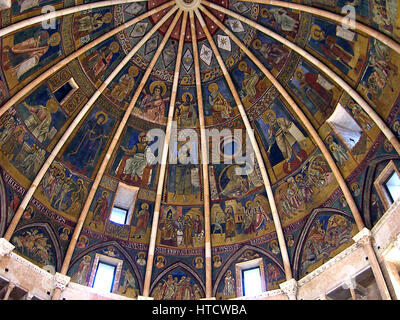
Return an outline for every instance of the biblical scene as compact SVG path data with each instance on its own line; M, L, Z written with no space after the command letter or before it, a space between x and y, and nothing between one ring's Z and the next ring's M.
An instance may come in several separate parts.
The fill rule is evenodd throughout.
M58 102L51 94L47 86L43 86L38 89L30 96L16 107L17 111L22 117L26 127L42 146L47 147L51 141L64 124L67 118L67 116L59 106Z
M220 245L238 242L261 236L273 231L274 227L270 207L265 192L258 192L245 197L227 200L223 202L215 202L211 203L211 228L212 240L214 245Z
M371 7L372 19L374 26L378 28L382 32L392 37L398 42L400 38L399 26L400 28L400 18L398 4L397 0L387 0L380 2L371 2Z
M116 261L122 264L121 267L117 267L114 281L117 281L113 288L112 292L118 294L133 298L137 297L140 293L140 287L137 275L128 261L126 261L126 256L123 254L116 248L112 246L107 246L107 247L93 251L82 253L79 256L78 260L74 259L68 272L68 276L70 276L72 282L86 286L90 286L93 282L98 260L96 257L95 253L112 258Z
M346 216L338 214L322 214L315 217L311 225L307 225L307 235L303 241L301 254L299 275L300 279L302 277L327 261L345 248L349 246L353 243L352 237L357 233L357 228L350 218Z
M60 58L63 54L60 43L61 38L60 31L61 20L56 20L56 28L47 30L43 29L41 25L28 28L10 35L7 35L2 38L2 68L6 78L8 89L13 90L18 84L27 83L36 76L41 68L51 63L52 64Z
M160 220L158 226L159 231L157 243L170 247L185 248L192 248L204 246L204 215L202 207L189 207L165 205L161 207Z
M290 9L273 6L262 6L260 12L261 17L260 19L260 23L270 28L274 31L285 37L290 40L294 40L296 37L299 29L300 19L300 14Z
M29 132L22 118L14 108L12 108L1 118L2 128L0 132L0 159L3 164L7 163L13 167L15 174L19 175L22 180L26 181L26 179L33 181L33 180L40 169L46 158L47 154L33 134ZM34 117L32 116L32 120L34 121Z
M221 80L213 82L207 85L202 85L203 100L206 126L223 123L227 121L239 113L236 107L235 108L235 103L230 90L226 82L222 78Z
M109 173L127 184L134 185L140 187L149 188L153 189L157 179L157 172L158 162L156 158L160 156L160 149L156 150L157 146L162 149L162 141L158 140L160 137L155 137L150 141L151 137L147 135L147 131L141 131L128 125L124 134L123 134L120 146L116 152L114 160Z
M75 40L75 49L89 42L93 39L97 38L101 35L107 32L112 28L113 24L112 22L113 18L112 9L108 8L95 8L97 9L90 10L83 12L82 11L75 14L73 19L72 26L72 33Z
M115 119L109 116L99 108L95 107L89 114L85 120L81 122L81 126L70 141L65 150L62 159L64 163L75 171L89 177L93 174L94 169L101 157L101 153L104 152L105 147L115 124Z
M309 119L315 119L319 126L333 111L342 92L327 78L306 62L302 60L296 69L291 80L287 83L288 88L294 95L294 97L300 105L304 105L303 112L309 115Z
M199 280L185 270L179 269L170 272L160 280L153 286L150 296L157 300L198 300L204 297L204 290L203 285L199 283Z
M239 94L241 101L246 109L252 106L260 97L270 86L270 84L263 73L249 59L244 59L239 63L238 68L232 72L231 76L234 82Z
M314 147L303 128L288 112L286 108L279 99L276 99L269 109L263 113L261 117L255 121L255 125L267 152L265 155L273 168L274 172L278 178L291 173L298 169L305 161Z
M165 124L169 106L170 100L170 94L171 96L169 85L168 88L166 82L155 80L148 80L135 105L132 112L134 116L147 121L158 124Z
M89 181L71 170L59 162L58 161L54 161L40 183L35 195L39 200L49 208L56 211L69 219L73 220L77 219L82 209L88 194L90 184Z
M198 110L198 102L196 94L196 89L193 87L178 87L178 91L176 99L174 120L177 122L177 128L195 128L199 127Z
M332 23L320 19L314 18L309 42L308 45L320 55L333 67L333 70L338 70L354 82L358 80L364 67L367 63L368 56L367 52L369 42L368 38Z
M371 47L368 58L368 63L360 82L360 90L368 101L370 101L377 111L385 116L389 113L390 108L381 108L382 105L386 105L386 103L394 103L397 97L397 93L395 89L396 85L400 79L399 73L400 63L398 54L394 52L381 42L375 39L371 41Z
M79 58L83 68L94 84L98 86L104 81L121 60L120 47L118 43L115 38L111 37L93 48L90 49L83 54Z
M285 281L285 276L281 265L278 264L275 259L270 256L262 249L248 246L252 249L240 249L229 258L219 272L216 279L214 290L216 290L216 300L223 300L237 298L237 288L240 275L240 271L236 272L235 269L235 263L240 263L255 259L262 258L262 262L263 267L261 268L263 273L261 277L265 283L266 289L265 291L269 291L279 289L279 283Z
M276 77L283 68L288 60L290 53L289 49L280 43L273 39L261 33L257 33L257 39L253 40L252 44L249 48L271 73Z
M283 181L281 181L274 191L274 196L277 201L277 207L281 220L283 226L287 226L296 221L309 214L311 210L317 207L327 199L337 187L334 177L323 155L319 152L314 152L303 165L302 168Z
M56 264L57 262L52 240L51 240L49 235L45 229L37 227L29 228L27 227L15 233L14 234L11 240L17 251L25 257L37 264L41 267L53 272L54 274Z
M109 98L116 104L125 110L127 108L134 94L135 90L139 83L142 76L137 67L132 65L128 64L117 76L111 84L107 88L104 93Z

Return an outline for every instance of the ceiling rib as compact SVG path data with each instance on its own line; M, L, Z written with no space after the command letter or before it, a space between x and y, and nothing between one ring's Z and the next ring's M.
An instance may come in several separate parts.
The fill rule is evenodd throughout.
M80 122L89 111L91 107L107 86L103 84L97 90L81 110L67 129L50 154L41 168L24 197L9 226L4 236L8 240L10 239L26 207L48 169L55 158L73 131L79 124ZM111 81L124 66L134 55L145 42L146 41L140 41L122 61L106 80L105 83L110 83ZM143 39L146 40L178 9L175 7L166 14L149 32Z
M205 242L205 254L206 288L206 298L212 297L212 273L211 250L211 229L210 206L209 176L208 169L209 158L208 157L208 143L205 131L205 126L204 111L201 81L200 67L195 21L193 10L191 10L189 14L190 18L190 22L193 54L194 60L195 74L196 94L198 103L199 123L200 127L201 149L201 160L203 179L204 201L204 220Z
M108 0L104 1L83 4L54 11L54 12L47 13L36 16L17 22L6 27L0 29L0 38L10 33L31 25L41 22L67 15L75 13L80 11L93 9L107 6L111 6L128 3L139 2L146 2L149 0Z
M144 19L169 7L173 5L176 1L172 0L159 7L153 9L135 18L112 30L90 42L56 64L48 69L39 76L29 83L19 91L4 104L0 109L0 116L2 116L6 111L17 103L29 93L44 80L53 75L59 70L76 58L77 58L82 54L114 35Z
M268 79L276 88L289 105L298 116L309 132L317 144L328 163L344 195L355 220L359 230L362 230L365 226L360 213L352 195L346 183L331 154L322 140L320 136L302 110L296 103L280 83L246 46L224 25L220 21L213 20L239 47L257 66L264 74ZM200 6L199 9L212 19L215 19L211 12L202 6Z
M247 18L244 17L232 11L210 2L202 0L202 4L233 17L241 21L258 30L280 42L300 55L314 65L323 72L350 95L358 104L371 118L394 147L398 154L400 154L400 143L396 137L388 127L386 124L375 111L349 84L328 67L312 55L306 51L290 41L276 33Z
M207 27L200 13L197 8L195 12L209 43L223 73L234 98L240 113L253 148L261 172L272 214L282 258L285 272L286 280L289 280L293 278L288 254L284 236L272 189L259 147L255 137L254 132L248 119L246 113L236 89L221 56Z
M154 210L153 214L151 232L147 258L145 276L143 291L143 296L148 297L150 293L151 278L154 259L155 245L157 235L159 218L164 183L167 164L167 158L168 154L175 107L175 103L177 94L179 79L181 61L184 42L184 37L187 21L187 12L184 11L179 42L174 74L173 84L172 88L168 114L167 124L164 142L162 149L159 174L157 186L157 190ZM171 27L167 32L168 38L172 31ZM180 9L179 16L182 11Z
M300 11L309 13L314 15L323 17L334 21L339 24L345 25L351 29L353 26L349 19L344 19L345 17L326 10L321 9L301 4L291 2L272 0L247 0L243 2L247 2L263 4L274 6L277 6ZM355 25L353 30L365 33L366 35L371 36L379 40L400 54L400 44L396 41L387 36L381 32L366 25L358 21L354 21Z

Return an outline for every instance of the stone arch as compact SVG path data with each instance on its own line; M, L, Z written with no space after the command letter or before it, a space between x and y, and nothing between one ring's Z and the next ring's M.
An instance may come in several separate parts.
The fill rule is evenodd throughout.
M165 276L169 273L177 269L182 269L189 273L200 285L204 293L206 292L204 283L203 282L197 273L189 266L183 262L179 261L178 261L165 268L160 274L156 276L151 285L150 288L149 292L151 293L158 282Z
M70 267L72 266L84 256L90 253L95 252L101 249L111 246L115 247L121 254L126 262L127 262L133 271L137 280L139 292L142 293L143 291L143 280L139 271L134 261L130 255L118 242L114 241L107 241L99 244L95 244L91 246L90 246L78 254L71 260Z
M215 281L214 284L212 292L213 296L216 296L218 288L219 285L224 275L233 262L237 261L238 258L247 250L252 250L266 257L271 260L278 266L280 270L284 273L284 269L282 264L281 261L266 251L261 248L246 244L246 245L243 246L228 258L219 272Z
M327 213L344 216L345 218L349 220L354 224L354 220L351 214L347 212L333 208L319 208L313 210L306 222L301 232L295 248L293 260L292 264L293 272L294 277L298 280L300 276L300 267L303 250L305 243L311 227L313 224L316 218L322 214Z
M14 233L14 235L19 232L23 231L27 229L36 228L44 229L49 237L51 239L49 239L54 249L55 255L55 260L56 258L55 265L56 271L59 271L61 268L62 259L61 246L60 241L58 236L54 231L50 224L46 223L33 222L22 226L16 229Z

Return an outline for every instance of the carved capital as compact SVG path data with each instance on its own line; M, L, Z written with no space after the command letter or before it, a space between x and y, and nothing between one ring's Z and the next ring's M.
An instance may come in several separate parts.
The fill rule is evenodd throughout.
M53 286L54 288L58 288L62 291L66 288L70 281L70 277L67 276L60 273L55 273L53 279Z
M342 288L345 289L355 289L357 288L357 284L354 278L349 278L347 279L346 279L342 285Z
M358 244L363 245L367 245L371 243L372 235L371 231L369 229L365 228L364 228L352 238Z
M295 279L291 279L287 281L282 283L279 285L282 291L288 296L289 300L297 300L297 295L298 285L296 280Z
M6 255L9 255L15 247L14 245L13 245L8 241L4 238L0 238L0 257L2 257Z

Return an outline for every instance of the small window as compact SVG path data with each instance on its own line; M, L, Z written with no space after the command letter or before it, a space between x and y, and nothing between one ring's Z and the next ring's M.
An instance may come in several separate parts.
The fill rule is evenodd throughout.
M400 173L393 161L389 161L389 162L381 171L381 172L374 182L374 186L378 194L378 195L382 202L386 211L391 205L391 204L400 198Z
M112 292L116 268L116 266L102 262L99 262L97 268L94 280L93 287L94 289L105 292Z
M243 295L246 296L254 296L258 295L262 293L262 280L259 266L254 268L242 270L243 291Z
M390 177L387 180L385 184L387 190L389 195L390 195L392 202L396 201L399 198L400 194L400 178L396 171L394 171Z
M117 189L113 204L111 213L109 217L109 221L121 225L130 224L132 217L133 210L136 200L139 189L138 187L130 186L120 182Z
M267 291L264 267L264 263L262 258L259 258L237 263L235 265L236 284L237 282L236 291L236 297L247 296L255 296L259 295L263 292Z
M73 78L72 78L67 82L63 84L63 85L53 92L54 95L57 100L60 104L62 104L78 89L78 85L75 82Z
M92 287L98 291L116 293L118 292L121 275L123 264L123 260L111 257L107 255L96 253L90 274L89 281L89 286Z
M360 139L362 135L362 129L348 112L341 106L340 102L331 116L327 121L331 126L335 132L347 146L350 150L354 147Z
M127 219L128 214L128 210L114 206L112 209L112 211L109 220L115 223L120 224L125 224Z

